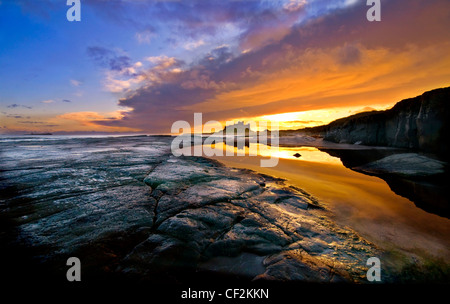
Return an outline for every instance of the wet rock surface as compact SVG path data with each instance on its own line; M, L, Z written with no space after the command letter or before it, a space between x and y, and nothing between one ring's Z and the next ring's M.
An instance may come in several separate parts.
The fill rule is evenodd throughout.
M119 138L57 138L50 140L25 139L3 142L1 147L0 212L5 228L1 236L3 254L12 269L24 262L16 257L16 252L26 252L31 261L43 267L53 280L65 279L67 257L76 256L82 261L84 278L128 279L142 281L183 281L182 273L204 273L237 277L249 280L264 280L314 282L351 282L365 280L366 260L381 253L377 249L348 228L338 226L331 220L328 212L321 203L301 189L290 187L281 180L249 171L224 167L220 163L200 157L173 157L170 152L170 137L123 137Z

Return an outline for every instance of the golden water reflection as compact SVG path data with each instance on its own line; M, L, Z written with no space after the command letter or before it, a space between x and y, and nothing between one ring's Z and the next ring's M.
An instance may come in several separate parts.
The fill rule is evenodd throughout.
M440 258L448 257L450 253L450 223L448 219L425 211L417 207L409 200L394 193L386 182L380 178L357 172L345 167L339 159L312 147L281 147L277 149L264 145L247 146L244 150L222 144L216 144L215 148L234 153L235 157L215 155L211 157L230 167L248 169L271 176L284 179L288 184L301 188L316 198L331 211L335 220L342 225L350 227L367 239L388 251L394 250L406 255L414 254L416 256ZM274 167L260 167L261 158L271 157L278 156L280 162ZM244 156L237 156L238 151L245 152ZM296 153L302 154L299 158L294 157Z
M341 160L339 158L332 156L313 147L275 147L266 145L259 143L244 145L243 147L231 146L221 142L210 145L203 145L203 150L210 149L210 153L214 152L216 156L256 156L276 158L297 160L301 162L313 162L338 165L343 165Z

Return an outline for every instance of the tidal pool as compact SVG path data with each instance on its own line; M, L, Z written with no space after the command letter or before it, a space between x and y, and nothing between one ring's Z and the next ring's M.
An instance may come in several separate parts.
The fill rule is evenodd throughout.
M417 261L437 260L447 263L450 255L450 220L444 217L427 212L417 207L408 199L394 193L383 179L357 172L345 167L339 158L332 156L313 147L281 147L277 149L266 147L255 146L253 150L246 146L244 156L214 156L213 158L230 167L251 169L257 172L280 178L286 179L288 183L298 187L315 196L318 200L327 205L332 212L336 222L349 227L376 245L390 253L390 259L384 262L391 267L401 267L402 264L417 263ZM268 157L280 157L276 167L260 167L260 159ZM223 150L238 151L237 147L227 146ZM299 153L299 158L293 155Z

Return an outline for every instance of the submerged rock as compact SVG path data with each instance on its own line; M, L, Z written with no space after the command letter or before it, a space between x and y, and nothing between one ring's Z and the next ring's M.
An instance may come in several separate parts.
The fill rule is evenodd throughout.
M381 159L355 168L355 169L371 173L375 173L379 174L382 173L394 174L411 177L417 177L435 175L444 173L445 162L430 158L426 156L415 153L401 153L388 156Z
M399 195L407 198L413 202L416 206L428 212L432 213L445 217L450 218L450 206L447 192L449 175L447 162L433 158L429 154L425 155L417 153L407 153L403 150L387 149L376 149L372 148L367 150L327 149L320 149L331 155L340 158L345 166L355 171L377 176L386 181L392 191Z

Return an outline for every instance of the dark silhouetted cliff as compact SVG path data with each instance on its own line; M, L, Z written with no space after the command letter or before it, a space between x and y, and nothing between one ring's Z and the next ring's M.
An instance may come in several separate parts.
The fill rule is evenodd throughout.
M450 87L429 91L420 96L398 102L393 108L383 111L364 112L334 121L327 125L313 128L305 129L308 133L314 133L322 135L325 140L340 143L354 143L366 145L372 145L414 149L434 153L445 156L449 154L450 93Z

